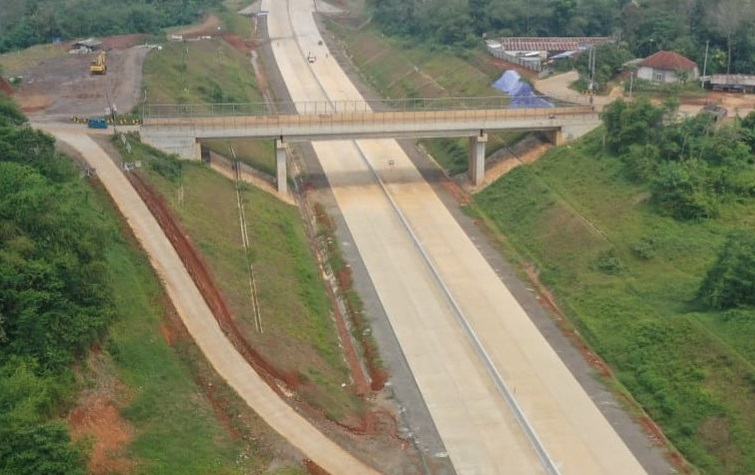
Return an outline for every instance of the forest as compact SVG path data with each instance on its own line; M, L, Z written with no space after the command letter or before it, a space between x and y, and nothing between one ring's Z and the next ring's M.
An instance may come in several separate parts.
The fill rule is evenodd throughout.
M0 53L21 49L36 44L53 42L57 39L69 40L92 36L105 36L132 33L156 33L166 27L189 24L200 18L211 8L220 4L220 0L8 0L3 0L0 18Z
M751 0L395 0L366 0L375 20L386 34L419 40L427 43L467 48L477 46L483 37L492 38L499 36L612 36L638 57L645 57L659 50L672 50L686 56L702 65L708 45L708 72L755 74L755 1Z
M68 428L61 418L74 395L74 378L71 368L86 352L91 345L102 338L114 316L112 293L108 281L102 243L117 237L115 224L89 203L92 190L79 178L79 172L70 159L56 150L53 138L28 126L26 119L8 100L0 96L0 441L0 474L85 474L86 449L81 445L71 443Z

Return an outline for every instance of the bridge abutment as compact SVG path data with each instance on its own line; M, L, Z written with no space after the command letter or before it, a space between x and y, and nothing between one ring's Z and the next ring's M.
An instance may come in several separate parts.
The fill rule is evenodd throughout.
M197 160L201 160L201 145L199 141L195 136L189 135L174 135L145 133L142 129L140 135L143 142L169 154L177 154L181 159Z
M481 131L479 135L469 137L469 147L468 172L470 179L474 186L479 186L483 183L485 170L485 151L488 138L487 134Z
M286 195L287 191L287 174L286 159L287 155L285 142L281 139L275 139L276 169L276 176L278 193Z

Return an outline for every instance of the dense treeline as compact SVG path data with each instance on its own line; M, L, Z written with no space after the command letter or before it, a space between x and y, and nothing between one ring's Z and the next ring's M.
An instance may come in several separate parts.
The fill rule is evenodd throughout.
M23 48L35 44L52 42L55 38L73 39L91 36L101 36L131 33L154 33L165 27L188 24L196 20L210 8L218 5L221 0L71 0L3 0L0 18L0 53Z
M707 41L709 45L708 72L734 72L755 74L755 0L463 0L368 0L376 21L386 33L420 39L441 44L471 46L477 44L482 35L495 36L613 36L625 43L634 56L643 57L661 49L674 50L702 64Z
M70 365L83 355L89 346L103 336L114 314L112 296L104 261L104 243L117 237L117 228L88 201L90 192L70 160L56 151L51 137L28 126L24 117L11 103L0 97L0 441L0 474L77 474L86 472L84 452L80 446L71 443L67 427L58 417L73 396L74 386Z

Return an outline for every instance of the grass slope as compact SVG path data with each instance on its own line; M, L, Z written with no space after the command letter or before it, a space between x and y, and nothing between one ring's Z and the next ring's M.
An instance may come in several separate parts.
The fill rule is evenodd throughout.
M755 344L755 312L751 309L723 313L699 313L693 300L698 286L729 230L736 228L755 230L755 203L730 203L719 220L699 223L683 223L658 215L647 203L648 191L622 178L619 161L602 155L599 131L580 143L551 150L536 163L516 169L476 196L472 210L504 236L518 253L541 268L543 280L557 293L560 302L587 341L609 362L622 383L660 425L676 446L699 468L710 474L747 474L755 472Z
M247 257L242 245L235 183L198 163L182 162L180 175L160 174L154 171L151 164L158 160L147 147L135 144L134 149L145 164L145 177L165 197L208 264L214 278L246 336L275 367L297 373L305 384L298 391L310 403L320 408L330 417L337 420L347 415L362 412L364 403L351 394L349 387L342 388L341 384L349 381L349 373L341 353L331 313L331 304L327 296L318 266L311 254L307 235L297 209L256 188L242 185L241 198L244 206L251 249ZM253 265L259 301L263 332L256 331L252 306L247 261ZM184 199L181 203L178 198L182 186Z
M147 57L144 67L144 86L147 92L147 102L151 104L198 103L258 103L262 101L254 76L254 71L248 58L221 39L216 38L209 40L167 43L161 51L153 50Z
M162 333L167 321L160 304L162 289L146 258L132 241L118 237L107 243L107 265L115 295L117 320L111 327L101 356L105 362L105 368L123 384L127 402L120 412L134 430L133 438L128 444L128 455L135 463L133 473L156 474L230 474L257 473L268 468L273 458L272 451L260 442L260 435L271 432L265 425L255 420L256 426L246 425L238 432L253 433L256 437L241 437L224 425L205 394L206 389L197 385L197 374L214 385L216 392L231 392L208 366L192 343L184 341L171 348ZM108 213L116 213L108 199L98 192L94 199L96 206ZM304 473L299 469L280 462L270 473ZM228 396L229 408L242 407L243 402ZM239 409L239 424L243 426L247 416Z
M384 36L373 25L356 30L330 21L327 26L341 41L350 59L358 70L363 80L382 96L388 98L479 97L503 95L489 85L503 72L491 62L489 56L483 52L466 53L463 58L450 51L432 49L426 45L404 42ZM424 146L443 168L453 175L463 172L467 169L468 146L465 138L422 140ZM487 149L488 155L521 139L525 134L513 132L490 134Z

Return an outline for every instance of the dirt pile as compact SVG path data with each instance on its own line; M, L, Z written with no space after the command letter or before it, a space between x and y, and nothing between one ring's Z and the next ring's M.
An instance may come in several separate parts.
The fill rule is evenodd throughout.
M14 93L14 89L13 88L4 78L0 77L0 91L10 96Z

